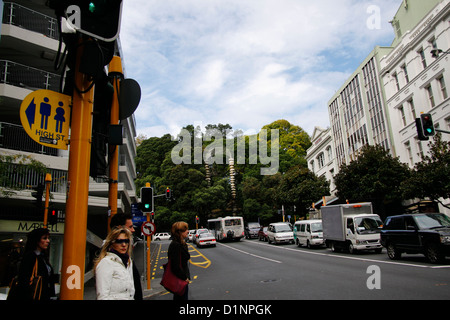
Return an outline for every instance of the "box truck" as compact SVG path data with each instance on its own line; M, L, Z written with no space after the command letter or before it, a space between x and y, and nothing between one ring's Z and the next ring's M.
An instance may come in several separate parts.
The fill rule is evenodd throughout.
M334 251L348 250L351 254L361 250L374 250L378 253L381 253L382 247L380 243L380 232L383 224L379 216L373 213L372 205L369 201L365 203L345 204L325 206L321 207L323 230L323 237L326 245Z

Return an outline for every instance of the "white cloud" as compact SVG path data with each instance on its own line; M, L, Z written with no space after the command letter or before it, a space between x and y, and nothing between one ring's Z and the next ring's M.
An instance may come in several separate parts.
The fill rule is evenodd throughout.
M322 0L316 1L292 0L129 0L124 2L122 19L121 38L127 75L140 83L143 93L141 103L136 112L138 133L161 136L166 133L176 135L181 127L198 122L206 124L228 123L235 129L259 131L262 126L282 118L302 127L311 134L315 125L328 126L327 102L347 78L376 45L389 45L393 38L392 27L386 22L392 18L400 4L400 0ZM366 10L371 6L377 6L381 15L379 28L368 28L367 22L371 15Z

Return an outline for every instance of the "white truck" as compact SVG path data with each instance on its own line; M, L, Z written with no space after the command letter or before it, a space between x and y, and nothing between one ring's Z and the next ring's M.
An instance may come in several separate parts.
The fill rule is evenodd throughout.
M382 247L380 240L380 232L383 224L379 216L373 213L372 205L369 201L365 203L345 204L325 206L321 207L323 230L323 237L327 247L331 248L333 252L338 252L342 250L347 250L351 253L355 253L360 250L374 250L378 253L381 253Z

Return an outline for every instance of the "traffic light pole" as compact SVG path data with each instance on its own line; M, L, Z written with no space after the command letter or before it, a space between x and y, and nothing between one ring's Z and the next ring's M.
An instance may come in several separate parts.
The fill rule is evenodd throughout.
M84 290L85 256L86 245L89 178L91 147L92 123L93 104L94 92L93 88L87 91L91 83L86 75L78 72L82 54L81 37L79 43L76 62L75 77L75 87L73 98L71 128L69 162L67 195L64 238L62 265L61 291L60 300L83 300Z
M112 217L117 213L117 209L118 177L118 162L119 154L117 145L109 146L109 191L108 204L110 208L111 214L108 218L108 233L110 230L110 222ZM123 77L123 72L121 58L115 55L109 65L109 76L112 76L114 80L113 83L114 88L114 92L111 109L110 124L115 125L119 124L119 106L118 93L120 89L119 81L119 77Z
M51 174L49 173L47 173L45 177L45 191L46 189L45 198L44 217L44 222L43 220L44 228L48 228L48 217L49 201L51 180Z

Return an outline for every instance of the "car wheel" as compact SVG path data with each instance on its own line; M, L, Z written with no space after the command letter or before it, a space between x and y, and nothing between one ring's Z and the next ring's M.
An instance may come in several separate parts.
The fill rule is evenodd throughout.
M387 247L387 253L388 257L392 260L397 260L401 258L401 252L398 251L392 243L389 243Z
M428 244L426 248L426 256L428 260L432 263L439 263L443 261L444 260L444 256L441 253L438 246L435 244Z
M357 252L358 251L354 248L353 243L349 243L348 248L349 253L352 254L356 254Z

